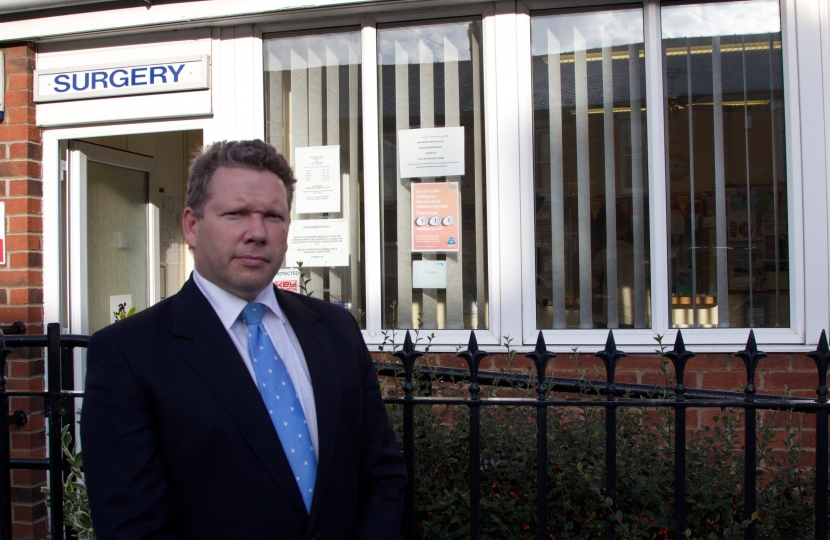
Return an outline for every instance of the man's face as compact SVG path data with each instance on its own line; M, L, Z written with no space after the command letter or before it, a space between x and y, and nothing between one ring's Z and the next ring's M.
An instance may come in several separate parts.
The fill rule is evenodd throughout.
M185 241L193 249L196 269L205 278L226 291L246 300L250 301L271 282L282 264L286 251L290 216L285 186L282 180L273 172L231 167L219 167L213 174L208 190L208 199L204 205L201 218L197 218L190 207L186 208L182 217Z

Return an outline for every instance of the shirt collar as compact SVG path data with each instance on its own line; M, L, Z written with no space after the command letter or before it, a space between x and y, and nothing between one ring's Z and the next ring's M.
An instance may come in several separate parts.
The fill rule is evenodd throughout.
M226 291L202 276L194 267L193 278L196 284L212 306L226 330L230 330L233 325L248 302ZM283 324L285 319L276 297L273 285L269 284L252 301L261 303L270 309Z

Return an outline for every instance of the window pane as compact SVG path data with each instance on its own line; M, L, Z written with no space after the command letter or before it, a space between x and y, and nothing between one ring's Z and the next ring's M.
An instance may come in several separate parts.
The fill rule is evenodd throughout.
M481 21L466 21L382 29L378 31L378 55L383 198L383 281L384 328L471 329L488 328L486 222L481 41ZM428 163L437 157L439 166L411 167L411 163ZM453 148L449 160L444 153ZM432 210L427 200L436 201ZM441 184L431 189L427 184Z
M362 138L360 35L356 31L314 35L269 38L264 41L265 55L266 137L292 164L299 182L292 207L292 232L296 233L304 220L318 220L308 225L306 241L311 244L319 243L322 236L346 238L347 248L336 261L331 257L316 261L309 256L303 262L304 278L310 280L305 287L313 296L346 307L364 327L364 278L362 202L363 196L361 148ZM285 267L298 267L297 260L285 260ZM312 226L327 232L314 234ZM290 245L287 259L293 254ZM333 220L325 224L320 220Z
M641 8L579 13L568 12L531 17L534 118L534 156L537 328L645 328L650 326L649 228L643 28Z
M148 173L96 162L89 160L87 172L87 228L89 316L89 334L94 332L112 323L115 319L111 306L113 297L122 298L127 305L127 309L134 306L137 311L146 309L148 298Z
M741 2L670 6L661 9L667 116L668 210L670 241L669 259L672 321L674 327L789 327L789 307L787 189L784 143L783 76L779 9L776 1L756 0Z

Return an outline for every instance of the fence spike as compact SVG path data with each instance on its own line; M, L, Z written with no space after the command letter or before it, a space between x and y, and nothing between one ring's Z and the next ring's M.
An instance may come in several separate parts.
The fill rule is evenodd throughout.
M678 330L673 350L664 352L663 355L671 360L674 366L676 379L675 392L678 401L683 401L685 392L684 379L684 375L686 364L690 358L694 357L695 353L687 350L680 330Z
M828 393L827 378L828 367L830 366L830 347L827 339L825 330L822 330L820 338L816 350L807 354L808 357L812 358L815 362L818 370L819 384L816 392L818 396L818 401L822 403L827 402L826 397Z
M827 513L822 510L827 508L828 502L828 413L827 409L821 409L816 412L816 422L815 465L816 469L815 478L815 502L814 506L816 510L814 520L815 539L827 538L828 520ZM828 391L827 384L827 373L830 362L830 351L825 330L822 330L816 350L806 355L815 361L817 368L819 380L819 384L816 391L818 396L817 402L826 404Z
M607 379L607 396L609 400L613 400L614 394L616 390L615 383L615 371L619 360L627 355L625 352L617 349L612 330L609 330L608 336L604 350L596 352L595 356L603 360L606 369Z
M534 351L524 355L532 360L536 368L538 381L537 388L538 400L544 400L544 396L547 391L546 378L545 373L548 362L557 355L551 351L548 351L543 335L543 331L539 331L539 333Z
M472 395L472 399L478 399L478 394L480 390L478 382L478 373L481 360L490 354L479 349L474 331L471 331L468 343L467 350L461 352L456 356L463 358L467 363L469 367L471 379L471 383L469 389Z
M403 365L405 378L404 390L407 396L411 395L413 389L412 378L415 362L418 358L424 356L421 352L416 350L411 338L409 329L407 329L403 346L400 350L395 352L393 356L399 359Z
M765 352L758 350L757 343L754 335L754 331L751 328L745 349L736 353L733 355L742 359L745 365L747 376L747 384L744 391L746 395L746 401L754 401L754 395L756 392L756 387L754 383L755 375L757 367L761 359L767 356Z

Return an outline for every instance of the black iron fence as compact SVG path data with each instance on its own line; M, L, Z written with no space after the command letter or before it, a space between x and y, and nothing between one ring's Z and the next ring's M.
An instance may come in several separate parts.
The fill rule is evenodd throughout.
M49 486L60 487L69 471L61 449L61 429L68 425L71 433L75 433L75 398L83 397L83 393L74 390L74 348L87 347L89 336L63 335L58 323L48 323L46 335L7 335L24 333L20 323L16 323L16 328L10 332L10 328L3 328L5 335L0 335L0 413L5 415L9 408L10 399L17 397L42 398L44 414L48 424L47 451L48 458L11 458L9 430L4 430L0 437L0 540L12 540L11 472L15 469L47 470ZM17 348L45 348L47 387L46 391L7 391L5 374L7 358ZM63 527L63 496L62 489L51 489L50 512L50 536L54 539L71 537L71 531ZM28 412L19 408L8 416L8 425L23 426L28 422Z
M416 372L416 360L424 354L414 348L408 332L402 348L394 354L401 364L378 363L379 374L403 378L404 397L386 397L385 402L403 407L403 451L410 480L406 488L403 534L407 540L416 538L415 509L415 441L414 408L418 406L459 405L469 408L469 488L470 538L480 539L481 407L527 407L536 409L536 464L537 538L547 539L548 408L575 406L575 400L549 397L554 392L596 393L597 397L578 400L578 406L605 409L605 495L611 510L606 517L605 538L616 539L614 514L617 504L617 409L621 407L656 407L673 409L675 414L674 491L675 539L683 539L686 528L686 410L690 408L736 408L744 410L744 513L750 517L756 510L756 412L760 410L792 410L816 415L815 490L815 539L827 540L828 527L828 431L827 372L830 365L830 348L823 331L816 351L806 354L817 363L817 399L756 395L755 376L759 361L767 355L757 348L754 333L750 331L746 348L734 354L744 361L746 372L746 385L743 394L710 390L685 389L684 374L687 363L695 354L685 349L681 333L677 333L674 349L663 353L674 365L676 384L655 397L655 386L615 383L618 362L627 354L617 349L611 331L604 349L595 354L604 362L606 379L599 381L546 377L547 364L557 354L548 351L541 333L534 351L527 354L534 364L536 375L493 373L479 370L480 362L490 354L480 350L472 331L467 349L457 354L467 362L467 370L435 367ZM43 398L44 415L48 418L48 458L11 458L8 430L0 435L0 540L10 540L12 532L11 507L11 469L46 470L52 488L50 502L50 532L53 539L71 537L71 531L63 527L63 502L61 485L69 472L61 451L61 431L67 425L70 433L75 433L75 399L83 397L83 393L74 389L74 348L87 347L89 336L63 335L57 323L48 324L46 335L22 335L22 325L16 323L0 333L0 411L9 411L9 399L17 397ZM14 348L37 347L46 349L47 387L46 391L7 391L5 373L6 360ZM420 377L457 382L466 381L469 398L415 396L415 386ZM481 385L513 386L535 384L535 398L481 398ZM8 425L25 426L29 413L18 409L8 416ZM755 522L749 522L744 531L745 539L755 539Z

